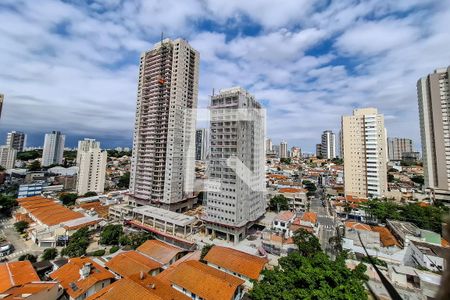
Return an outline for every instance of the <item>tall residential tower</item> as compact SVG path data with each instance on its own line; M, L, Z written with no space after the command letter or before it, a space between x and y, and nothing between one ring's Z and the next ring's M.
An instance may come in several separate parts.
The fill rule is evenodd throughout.
M138 91L130 177L130 191L137 204L151 204L175 211L182 211L193 206L192 198L194 181L196 112L198 89L199 65L199 53L190 46L187 41L180 39L172 40L166 39L156 44L151 50L142 54L140 59Z
M100 143L92 139L87 139L78 142L77 163L78 168L77 185L76 189L78 194L82 195L88 192L104 193L105 178L107 159L107 152L100 149Z
M24 150L26 143L26 134L22 132L16 131L10 131L12 132L8 132L7 136L6 145L20 152Z
M384 116L378 113L377 109L373 108L364 108L360 109L355 109L352 116L342 116L342 138L344 162L344 174L345 194L360 197L381 197L387 192L387 151L386 130L384 126Z
M412 141L411 139L403 138L388 138L388 156L389 160L394 161L401 161L403 158L404 153L412 153L413 151Z
M321 156L325 159L332 159L336 157L336 140L335 135L331 130L328 130L324 131L321 137L321 145L320 150Z
M265 120L264 111L254 97L242 88L237 87L223 90L217 95L211 96L211 122L210 126L211 136L211 152L208 167L208 185L205 223L207 232L214 236L219 235L231 241L236 242L245 238L248 228L259 218L264 214L266 204L264 196L265 178L265 155L264 151L265 135Z
M195 145L195 159L205 161L207 157L208 149L208 130L205 128L201 128L196 130Z
M42 161L42 166L48 166L54 164L62 164L63 160L64 147L65 139L65 135L58 131L52 131L52 133L45 134L45 138L44 143Z
M449 83L450 77L450 67L442 69L437 69L431 74L418 80L417 86L420 121L420 126L422 150L422 156L424 167L425 188L429 188L433 192L435 199L441 200L450 206L450 103L450 87Z

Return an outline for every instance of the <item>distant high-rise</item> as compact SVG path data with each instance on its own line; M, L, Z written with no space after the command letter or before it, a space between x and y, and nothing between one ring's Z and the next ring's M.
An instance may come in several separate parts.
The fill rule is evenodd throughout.
M26 142L26 134L22 132L18 131L12 131L7 133L6 145L20 152L25 148Z
M287 158L289 157L288 152L288 145L286 141L282 141L280 144L280 148L279 148L280 153L279 154L280 158Z
M389 160L394 161L401 161L403 158L403 154L406 153L410 153L414 152L413 149L412 141L411 139L403 138L388 138L388 152Z
M273 149L273 147L272 140L270 139L266 139L266 153L271 153Z
M322 157L322 144L316 144L316 157Z
M193 194L195 160L195 144L196 112L198 89L199 67L199 53L190 46L187 41L180 39L172 40L166 39L156 44L151 50L142 54L140 59L138 91L130 177L130 192L138 204L152 204L175 211L182 211L193 206L194 201Z
M0 166L6 169L10 169L14 168L17 152L17 150L12 148L9 146L0 146Z
M86 151L88 151L92 149L99 149L101 144L94 139L86 138L83 140L78 141L77 154L76 160L76 164L79 165L81 158L81 154ZM118 151L122 151L122 149L120 150L116 150Z
M450 204L450 110L450 87L449 83L450 77L450 66L446 69L437 69L432 73L418 80L417 87L419 108L422 155L424 170L425 187L433 190L438 194L436 197Z
M104 193L104 191L107 156L107 152L100 149L100 143L92 139L86 139L78 142L77 159L78 173L76 190L79 195L83 195L88 192Z
M4 96L3 94L0 94L0 119L1 121L2 110L3 106Z
M290 153L292 158L300 158L301 156L301 149L298 147L293 147L292 146L291 151Z
M326 159L332 159L336 157L336 140L335 135L331 130L327 130L323 132L321 139L321 143L320 152L322 157Z
M205 220L207 233L217 236L221 236L234 242L242 240L246 235L248 227L264 214L266 203L264 195L265 180L264 123L261 106L252 95L242 88L230 88L232 89L221 90L219 94L211 97L211 122L210 126L211 136L211 151L208 166L208 180L218 186L220 190L208 190L207 195L206 215ZM245 114L245 118L239 117Z
M208 132L206 128L196 129L195 148L195 159L197 160L201 160L205 161L207 156L208 144Z
M42 166L47 166L55 164L62 164L63 160L64 147L65 139L65 135L58 131L52 131L52 133L45 134L45 138L44 143L42 161Z
M377 109L373 108L365 108L361 109L355 109L352 116L342 116L342 138L344 162L344 174L345 194L360 197L379 197L384 195L387 190L387 149L386 130L384 126L384 119L383 115L378 113Z

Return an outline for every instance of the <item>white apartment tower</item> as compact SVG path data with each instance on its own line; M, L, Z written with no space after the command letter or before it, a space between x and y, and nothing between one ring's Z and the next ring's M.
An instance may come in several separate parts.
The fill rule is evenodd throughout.
M195 158L196 109L198 93L199 63L199 53L190 46L187 41L180 39L173 40L165 39L158 43L150 50L142 54L140 59L138 91L130 177L130 191L137 204L152 204L167 209L180 212L193 206L193 193Z
M266 139L266 153L269 153L273 151L273 144L271 139Z
M105 178L107 159L107 152L100 149L100 143L92 139L86 139L82 141L79 141L78 145L77 158L78 173L77 180L77 186L76 190L79 195L83 195L88 192L104 193Z
M441 200L450 206L450 87L449 83L450 73L450 67L437 70L430 74L418 80L417 87L419 108L422 155L424 170L425 188L431 189L435 195L435 198Z
M288 145L286 141L282 141L280 144L280 155L279 153L280 158L286 158L290 157L288 155Z
M54 164L62 164L63 160L63 156L65 139L65 135L58 131L52 131L54 132L45 134L45 138L44 143L42 161L42 166L48 166Z
M17 150L11 147L6 145L7 146L0 146L0 166L6 169L10 169L14 168L17 152Z
M327 131L324 131L321 137L321 145L320 150L321 156L325 159L332 159L336 157L336 138L334 133L330 130L325 130Z
M344 174L345 194L360 197L381 197L387 192L387 150L386 131L384 125L384 116L378 113L377 109L373 108L364 108L360 109L355 109L352 116L342 116L342 139L344 162Z
M403 138L388 138L388 156L389 160L394 161L401 161L403 158L403 154L405 153L409 153L413 152L413 148L412 141L411 139Z
M235 242L242 240L246 235L247 228L264 214L266 205L264 196L265 178L265 155L264 151L265 135L265 120L264 111L254 97L245 90L239 87L221 90L219 94L211 96L211 112L210 135L211 151L207 172L209 182L207 196L206 214L205 218L207 233L216 236L220 235L229 240Z
M10 131L12 132L8 132L7 136L6 145L11 147L11 148L15 149L19 152L23 151L25 147L26 143L26 134L22 132L16 131Z

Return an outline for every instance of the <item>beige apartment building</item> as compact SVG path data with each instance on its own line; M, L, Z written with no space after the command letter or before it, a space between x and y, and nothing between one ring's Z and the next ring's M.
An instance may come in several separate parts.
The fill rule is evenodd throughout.
M0 146L0 166L6 169L10 169L14 168L16 158L17 154L17 150L7 145L3 146Z
M100 143L92 139L87 139L78 142L77 160L78 172L76 190L79 195L83 195L88 192L104 193L105 178L107 159L107 152L100 149Z
M450 93L449 79L450 71L450 67L437 70L432 73L418 80L417 85L422 149L422 153L424 169L425 188L429 188L435 199L439 199L450 206Z
M342 116L342 139L344 162L344 174L345 194L360 197L381 197L387 192L387 148L386 131L384 125L384 116L378 113L377 109L373 108L354 109L352 116Z
M403 158L404 154L408 154L413 152L413 146L412 141L411 139L403 138L388 138L388 157L390 161L401 161Z
M142 54L140 60L137 100L130 178L130 191L136 203L143 205L150 204L174 211L181 212L192 207L194 200L193 196L195 156L196 111L198 94L199 64L199 53L195 50L183 39L165 39L158 43L150 50Z

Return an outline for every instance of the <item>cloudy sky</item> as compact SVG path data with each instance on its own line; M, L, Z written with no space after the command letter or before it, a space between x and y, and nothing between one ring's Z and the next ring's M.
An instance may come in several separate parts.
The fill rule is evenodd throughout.
M199 107L206 107L212 90L240 85L246 88L264 104L268 112L268 134L276 143L285 138L290 146L297 145L312 152L324 129L339 130L341 114L350 114L354 107L376 106L385 116L389 136L414 138L416 148L420 148L416 92L416 80L439 67L450 65L450 1L426 0L287 0L283 1L263 0L246 1L234 0L166 0L162 1L140 0L77 0L67 1L45 0L0 0L0 93L7 95L0 125L0 141L10 129L26 131L30 145L42 145L45 131L60 130L66 133L69 146L73 146L79 137L93 137L102 141L104 147L131 144L136 94L139 55L160 39L161 31L170 38L184 37L201 53Z

